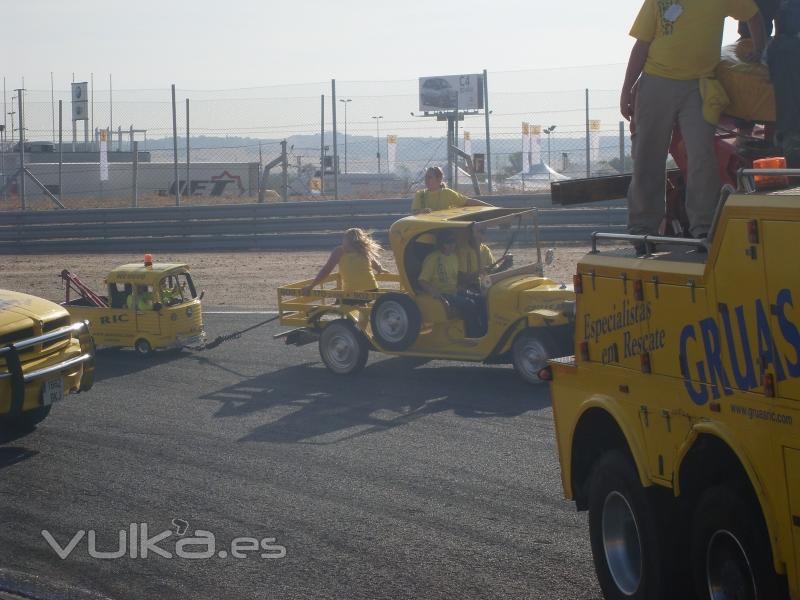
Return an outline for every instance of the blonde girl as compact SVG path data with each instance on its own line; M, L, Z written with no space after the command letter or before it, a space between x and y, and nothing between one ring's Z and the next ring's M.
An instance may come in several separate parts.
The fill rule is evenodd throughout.
M343 236L342 245L333 250L325 264L311 283L300 290L301 295L308 295L310 291L330 274L338 264L341 280L341 289L346 292L355 291L370 291L379 288L374 274L386 272L379 261L380 247L366 232L358 228L352 228L345 231Z

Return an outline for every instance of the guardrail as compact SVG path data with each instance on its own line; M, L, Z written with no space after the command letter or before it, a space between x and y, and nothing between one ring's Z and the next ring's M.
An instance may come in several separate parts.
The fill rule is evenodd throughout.
M103 209L0 212L0 254L74 252L186 251L261 249L283 250L328 248L338 244L343 230L349 227L359 227L372 230L377 240L385 244L388 229L395 220L409 213L410 199L334 201L313 201L286 203L193 206L126 209ZM593 230L620 231L627 214L616 202L603 207L559 209L550 208L550 195L528 195L524 196L495 196L483 198L495 205L512 208L539 207L540 235L543 241L588 241Z

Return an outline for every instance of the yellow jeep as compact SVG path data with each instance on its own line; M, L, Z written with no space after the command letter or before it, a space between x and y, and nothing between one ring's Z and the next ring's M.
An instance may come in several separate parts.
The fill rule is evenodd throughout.
M287 344L300 345L318 340L321 357L328 368L336 374L351 374L364 367L370 349L393 355L490 363L511 363L527 382L538 383L537 374L548 358L568 352L574 327L574 295L570 285L559 284L544 277L535 210L511 209L488 207L463 207L402 218L391 226L389 236L398 275L377 275L380 288L373 292L346 293L342 291L338 274L331 275L307 297L300 292L311 280L297 282L277 289L281 325L296 327L275 337L285 337ZM444 230L454 231L460 244L471 244L477 250L475 239L480 236L504 252L497 266L509 263L509 250L515 241L526 242L527 264L482 276L479 292L484 312L484 333L479 337L467 337L464 320L448 311L443 302L421 291L418 281L423 261L435 248L435 234Z
M7 429L22 431L28 430L48 416L53 403L62 400L64 395L89 390L94 382L94 347L88 324L83 320L72 325L68 312L53 302L29 295L0 289L0 425Z
M202 294L198 295L187 265L179 263L153 263L151 255L145 255L143 263L126 264L113 269L106 278L107 295L96 294L75 275L66 270L62 271L61 276L65 283L66 297L63 305L75 320L87 320L91 325L94 337L99 346L133 347L139 355L148 355L158 349L179 348L202 342L205 338L201 307ZM72 297L73 291L78 297Z

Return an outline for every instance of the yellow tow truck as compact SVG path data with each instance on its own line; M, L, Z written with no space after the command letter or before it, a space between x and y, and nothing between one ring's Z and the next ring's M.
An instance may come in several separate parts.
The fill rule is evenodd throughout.
M574 325L574 295L570 285L548 279L543 273L545 263L539 243L537 212L533 210L486 207L463 207L406 217L391 225L389 236L398 274L381 274L376 277L380 287L376 292L342 292L338 273L331 275L308 297L300 292L311 280L292 283L278 289L278 303L281 325L295 327L275 337L284 337L287 344L298 345L318 341L320 354L326 366L336 374L352 374L364 367L370 350L401 356L490 363L494 364L511 363L522 378L531 383L539 383L538 373L549 357L562 355L570 347ZM440 300L421 291L418 281L424 259L435 250L435 234L452 230L460 247L479 249L479 240L485 240L504 250L495 272L481 276L479 290L485 328L477 337L467 336L467 327L462 317L452 313ZM508 252L516 242L521 255L513 256Z
M589 532L596 571L605 598L800 599L800 271L796 254L800 237L800 188L757 192L754 177L797 177L800 170L746 170L740 171L737 190L722 199L710 237L711 241L595 233L593 251L579 262L574 282L577 302L575 355L551 361L541 376L552 381L553 410L564 494L589 514ZM597 241L606 238L656 246L638 258L632 250L597 251Z
M133 347L138 354L145 356L159 349L174 349L202 343L205 338L201 306L202 293L198 294L187 265L180 263L154 263L151 254L146 254L142 263L125 264L114 269L106 276L107 295L97 294L74 274L64 269L61 274L65 287L65 300L62 304L75 321L89 321L97 346Z
M0 427L17 432L25 432L46 418L55 402L61 401L66 395L89 390L93 386L95 364L94 345L87 321L79 321L73 324L66 310L53 302L18 292L0 290Z

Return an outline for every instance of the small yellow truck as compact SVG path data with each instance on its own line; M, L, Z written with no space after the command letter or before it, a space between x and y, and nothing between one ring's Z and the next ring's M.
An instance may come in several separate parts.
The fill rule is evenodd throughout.
M346 293L341 290L338 274L330 275L323 283L323 289L313 289L310 296L302 296L301 291L311 280L292 283L278 289L278 302L281 324L295 328L275 337L284 337L287 344L298 345L318 341L321 358L330 371L342 375L354 373L364 367L370 350L401 356L490 363L511 363L526 382L539 383L538 374L548 357L561 355L570 348L574 324L574 295L570 286L545 278L535 210L487 207L462 207L401 218L390 227L389 237L398 273L377 275L378 291ZM476 239L493 240L505 250L497 265L504 265L498 272L482 277L479 293L486 327L479 337L468 337L464 318L450 312L441 300L423 292L418 282L424 259L434 251L436 234L445 231L452 232L461 247L477 244ZM514 268L504 268L512 262L508 251L517 241L525 255L516 256Z
M157 349L179 348L200 343L205 339L201 306L202 293L198 294L187 265L180 263L154 263L151 255L147 254L142 262L122 265L112 270L105 279L108 295L100 295L94 292L75 275L66 270L60 273L65 285L65 299L63 305L75 321L88 320L98 346L133 347L139 355L149 355Z
M800 599L800 273L797 256L800 233L800 188L756 193L752 179L758 175L799 176L800 170L742 170L737 190L720 202L710 241L601 234L593 236L656 245L647 255L637 257L632 250L592 251L579 262L575 281L577 323L574 356L552 360L540 376L552 380L551 392L564 495L589 513L589 532L596 571L605 598Z
M61 401L65 395L89 390L93 386L95 364L94 345L87 322L80 321L73 324L67 311L55 303L30 295L0 289L0 428L17 432L28 431L48 416L53 403Z

